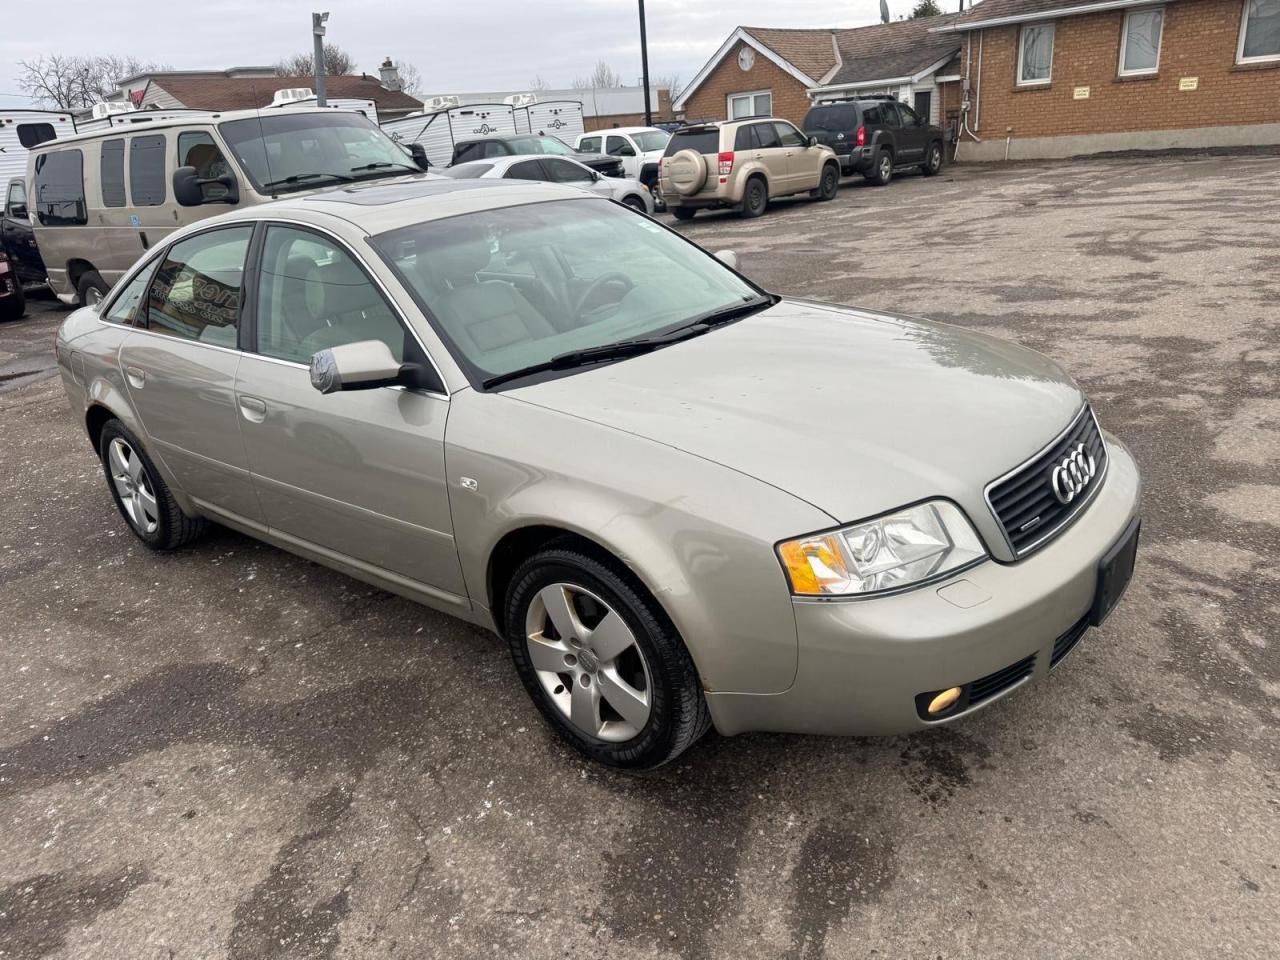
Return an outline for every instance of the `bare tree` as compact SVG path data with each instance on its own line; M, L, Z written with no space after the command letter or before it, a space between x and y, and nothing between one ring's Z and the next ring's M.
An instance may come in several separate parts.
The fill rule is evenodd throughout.
M141 61L137 57L112 55L68 56L53 54L19 62L18 87L38 105L66 109L89 107L116 92L120 80L142 72L172 69L167 65Z
M304 51L281 60L275 66L276 75L282 77L305 77L314 76L314 54L310 51ZM325 74L331 76L347 75L356 72L356 65L353 57L334 44L324 43Z
M653 79L654 86L668 89L671 98L675 99L678 95L682 87L682 76L678 73L661 75Z
M589 78L575 78L572 85L576 89L595 89L615 87L619 87L623 85L622 79L604 60L599 60Z
M421 74L416 65L408 61L400 61L397 66L401 82L401 90L408 93L421 90L422 86Z
M549 89L550 84L539 74L534 77L528 84L530 91L541 91Z

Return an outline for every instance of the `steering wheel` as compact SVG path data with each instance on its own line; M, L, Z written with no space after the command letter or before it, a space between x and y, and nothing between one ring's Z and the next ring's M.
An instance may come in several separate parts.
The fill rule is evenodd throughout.
M603 274L592 281L581 295L576 299L573 310L573 315L580 319L583 314L584 308L594 295L610 283L620 283L624 288L624 296L632 290L635 285L631 278L617 271Z

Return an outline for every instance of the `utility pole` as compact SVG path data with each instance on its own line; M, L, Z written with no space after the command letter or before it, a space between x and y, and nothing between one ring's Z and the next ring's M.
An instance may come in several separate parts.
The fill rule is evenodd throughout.
M640 41L641 45L642 69L642 79L644 102L645 126L652 126L652 116L647 48L646 20L645 15L644 0L639 0Z
M312 12L312 28L314 49L313 58L314 81L317 106L321 108L326 107L326 98L325 83L326 69L324 55L324 37L326 32L325 23L329 16L328 12L316 13Z

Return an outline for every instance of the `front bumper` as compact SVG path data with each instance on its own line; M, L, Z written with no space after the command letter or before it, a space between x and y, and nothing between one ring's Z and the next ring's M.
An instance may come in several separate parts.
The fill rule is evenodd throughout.
M723 734L764 731L841 735L883 735L903 733L948 723L989 706L1007 693L1047 675L1056 654L1088 616L1094 601L1099 562L1138 515L1141 483L1136 465L1128 450L1113 437L1106 436L1111 463L1104 486L1087 509L1052 542L1022 561L1006 564L989 560L940 584L873 600L793 601L799 640L799 663L793 686L779 694L708 693L707 697L715 726ZM940 720L926 721L917 714L917 695L996 676L1021 664L1015 680L973 706Z

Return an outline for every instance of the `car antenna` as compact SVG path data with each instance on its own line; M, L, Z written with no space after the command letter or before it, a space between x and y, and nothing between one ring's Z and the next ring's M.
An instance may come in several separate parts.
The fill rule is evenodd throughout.
M264 154L264 163L266 167L267 183L271 184L271 199L278 199L274 178L271 172L269 160L269 153L262 122L261 109L256 92L256 84L251 82L251 92L254 101L260 139L262 143Z

